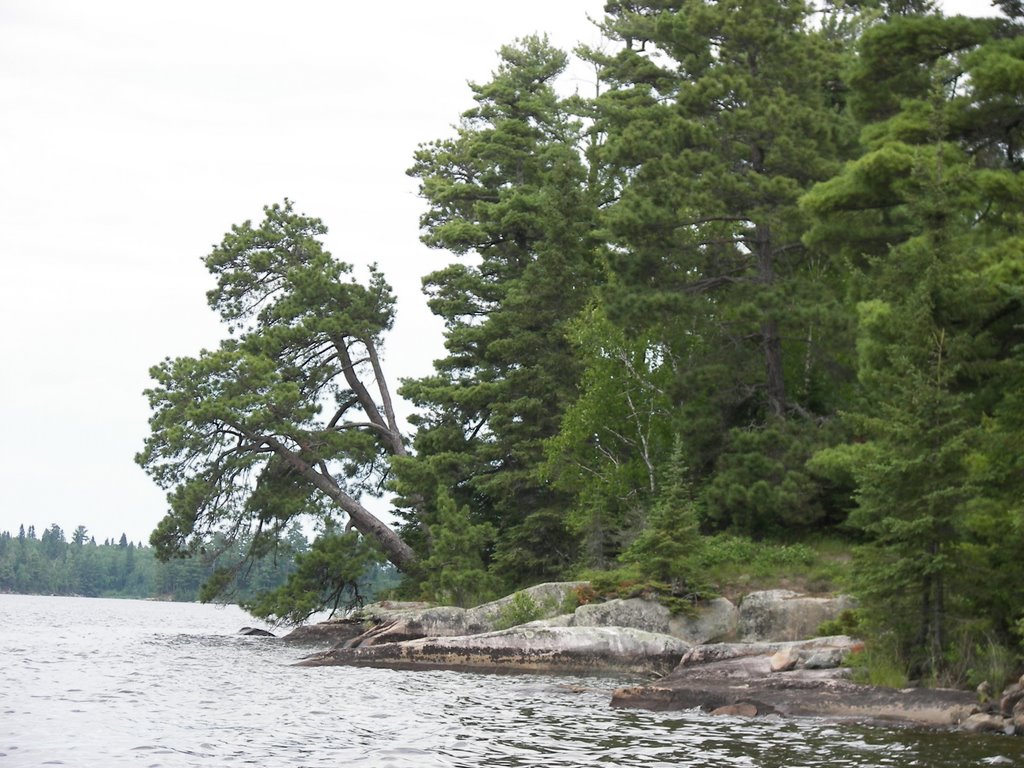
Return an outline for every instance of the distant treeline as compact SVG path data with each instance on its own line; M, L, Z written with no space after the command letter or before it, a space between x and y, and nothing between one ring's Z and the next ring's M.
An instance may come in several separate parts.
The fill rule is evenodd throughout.
M38 535L34 526L20 526L16 536L7 531L0 532L0 592L100 597L153 598L182 601L198 600L201 585L218 568L239 566L230 598L242 602L257 594L280 587L295 569L295 557L309 550L309 543L297 525L287 535L287 544L274 555L248 562L244 560L246 546L239 542L223 548L210 547L206 556L159 562L152 547L129 541L124 533L119 540L107 539L99 544L85 526L79 526L68 536L56 523ZM370 593L372 586L387 574L371 574L366 595Z

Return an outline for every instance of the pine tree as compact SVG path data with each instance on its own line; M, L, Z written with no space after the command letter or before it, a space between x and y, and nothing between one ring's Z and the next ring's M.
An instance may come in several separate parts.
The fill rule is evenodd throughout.
M670 595L695 600L702 590L700 574L700 560L703 548L703 541L699 529L699 515L683 453L681 442L677 441L664 472L663 489L649 514L642 532L619 557L622 563L633 566L642 579L648 579L668 585Z
M585 190L586 172L579 153L580 127L553 86L566 64L566 56L542 38L531 37L500 49L500 65L488 83L471 85L477 106L464 114L455 137L421 146L412 169L428 207L422 218L424 243L461 256L463 260L427 276L424 281L431 309L445 320L446 357L435 362L434 375L405 382L400 392L417 406L415 458L396 462L400 492L408 499L424 499L428 508L436 508L434 493L439 485L449 490L460 508L468 508L475 522L492 524L499 534L490 560L511 585L551 578L572 559L574 546L563 519L568 497L541 478L544 440L556 432L564 409L573 399L580 369L566 336L566 323L584 307L596 279L591 234L594 210Z
M424 577L421 582L421 591L431 599L445 605L471 607L494 598L495 579L487 570L482 553L495 536L495 529L487 523L475 524L470 521L470 511L466 506L460 509L446 491L439 489L437 495L437 510L430 525L431 547L430 555L423 563Z
M828 515L802 463L826 439L819 428L841 402L851 339L847 314L838 302L841 281L821 255L802 244L806 221L796 202L813 183L828 178L853 150L855 134L845 112L840 77L845 41L830 28L817 28L804 2L686 0L674 3L609 3L605 30L624 45L616 55L592 53L607 87L594 104L594 158L606 204L602 212L612 278L602 296L609 316L630 338L662 344L677 374L671 390L673 428L683 437L688 462L702 482L709 477L792 488L793 492L766 497L753 518L744 496L729 486L703 496L710 524L764 534L783 526L817 524ZM766 466L761 460L761 445L782 438L790 444Z
M892 633L905 657L920 675L949 684L957 666L956 649L972 645L956 637L980 626L1005 637L1013 620L995 563L1005 560L1005 541L1019 531L987 475L985 440L1014 387L1024 313L1019 290L1000 277L1021 270L1019 197L1019 127L1003 115L1015 92L1007 81L993 89L988 69L995 55L1002 67L1024 73L1019 38L1002 38L1013 30L991 20L949 19L936 15L901 17L865 33L854 78L854 102L869 122L862 133L867 153L806 197L805 206L819 217L810 239L840 243L857 271L850 283L852 298L859 301L858 362L860 400L847 417L860 441L832 454L851 469L857 481L857 506L849 521L868 536L858 558L856 584L877 633Z

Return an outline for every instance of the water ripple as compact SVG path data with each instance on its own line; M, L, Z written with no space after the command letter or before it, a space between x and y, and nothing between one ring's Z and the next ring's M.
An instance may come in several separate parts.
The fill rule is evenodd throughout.
M7 662L0 691L0 763L6 768L43 765L160 767L241 765L280 766L415 766L419 768L474 768L481 766L576 768L581 765L766 768L958 768L977 765L1024 766L1024 739L840 726L811 720L713 718L698 712L655 713L610 709L610 695L620 679L488 676L442 672L415 673L365 669L295 667L292 663L305 654L272 640L237 636L238 627L254 623L241 610L194 605L0 595L0 653Z

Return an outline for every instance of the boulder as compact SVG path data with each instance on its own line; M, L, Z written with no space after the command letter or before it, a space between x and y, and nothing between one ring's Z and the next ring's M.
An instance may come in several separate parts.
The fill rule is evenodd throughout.
M498 628L501 624L505 623L513 601L517 599L528 598L537 609L539 619L549 619L563 614L565 605L583 588L589 586L589 582L581 581L572 582L552 582L536 585L499 599L467 610L467 627L483 627L480 631L490 631Z
M346 665L406 669L452 669L460 671L562 673L608 672L646 675L663 674L674 668L689 646L679 639L629 628L585 627L520 627L465 637L431 637L401 642L349 648L338 648L303 659L299 664L305 666Z
M616 599L605 602L587 604L577 607L572 620L572 625L579 627L628 627L660 634L669 634L671 615L669 609L657 602L640 598Z
M269 637L276 637L272 632L260 628L244 627L240 629L238 634L246 636Z
M727 599L722 597L698 603L695 614L674 616L670 619L668 633L692 644L714 643L734 639L737 633L739 622L739 612L736 606Z
M789 590L769 590L747 594L742 600L739 607L738 633L741 640L754 642L767 640L790 641L814 636L823 622L836 619L842 611L852 609L855 604L851 597L841 596L829 598L803 596Z
M635 628L676 637L692 645L723 640L735 635L739 615L735 606L724 597L697 604L693 615L672 615L668 608L655 601L639 598L610 600L606 602L583 605L577 608L570 623L574 626L619 626Z
M1000 700L1000 711L1002 715L1008 717L1012 715L1017 704L1024 699L1024 687L1019 682L1005 689Z
M366 631L367 627L366 622L355 619L331 619L326 621L313 624L298 626L282 638L286 643L332 645L346 642Z
M1024 735L1024 701L1019 701L1014 707L1010 715L1011 722L1015 729L1015 732L1019 735Z
M770 671L774 673L789 671L795 668L799 660L799 654L795 648L790 647L782 649L778 651L770 657L769 661Z
M1001 733L1005 731L1005 722L1003 717L999 715L990 713L980 712L969 715L960 725L960 729L967 732L976 733L984 732Z

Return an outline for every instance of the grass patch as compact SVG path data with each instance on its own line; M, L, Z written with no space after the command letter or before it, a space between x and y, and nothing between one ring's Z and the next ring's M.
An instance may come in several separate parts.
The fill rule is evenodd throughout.
M706 538L701 563L705 576L726 597L735 597L750 592L766 589L785 588L810 594L840 591L844 588L849 561L850 545L840 540L832 539L817 539L794 543L775 542L766 540L758 541L730 534L720 534Z
M848 657L845 663L852 671L851 680L858 683L891 688L903 688L909 686L909 666L906 660L902 658L895 647L895 642L883 635L872 639L863 650Z

